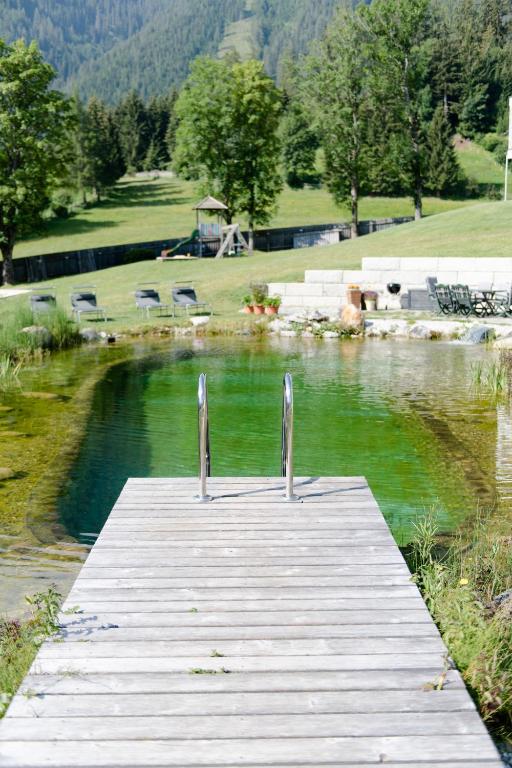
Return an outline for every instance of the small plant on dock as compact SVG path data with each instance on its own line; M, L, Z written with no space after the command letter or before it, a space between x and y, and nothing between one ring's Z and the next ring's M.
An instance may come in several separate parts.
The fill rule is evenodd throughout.
M512 588L512 538L506 530L500 531L498 521L479 516L469 539L460 537L446 550L439 547L438 528L435 516L430 515L416 523L416 532L408 557L409 562L427 605L439 628L450 653L476 700L483 718L498 731L508 737L512 736L512 593L507 592Z
M57 617L62 596L52 586L45 592L40 592L25 599L31 608L31 616L25 620L11 619L0 619L0 717L4 714L13 696L27 672L40 646L44 640L57 632L59 628Z

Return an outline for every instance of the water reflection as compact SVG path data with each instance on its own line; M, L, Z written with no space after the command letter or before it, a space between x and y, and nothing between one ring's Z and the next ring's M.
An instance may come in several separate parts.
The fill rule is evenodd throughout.
M34 490L35 512L24 531L6 529L0 542L7 554L0 562L0 574L9 573L13 593L2 602L12 604L38 579L44 587L52 575L64 589L95 538L128 476L191 476L197 472L196 396L198 374L204 370L209 376L212 464L214 475L278 475L280 465L281 380L285 369L294 374L296 423L295 438L296 475L365 475L397 537L405 542L416 517L435 504L441 511L445 531L471 520L478 505L493 505L497 491L503 496L502 507L508 509L512 494L512 418L508 407L492 405L472 392L470 370L473 361L489 354L485 349L442 343L370 340L328 343L315 340L275 339L257 341L196 339L186 342L168 342L158 348L140 341L129 360L111 368L95 389L93 407L76 461L60 495L56 509L44 504L44 483ZM95 365L94 352L77 352L72 366L66 358L55 358L54 385L71 394L80 366ZM37 426L32 403L33 429ZM62 419L69 412L62 406Z

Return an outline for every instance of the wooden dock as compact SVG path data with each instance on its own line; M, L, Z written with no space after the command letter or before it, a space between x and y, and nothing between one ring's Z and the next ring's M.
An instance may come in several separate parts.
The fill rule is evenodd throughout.
M300 478L295 485L303 503L285 503L281 478L221 478L208 482L214 501L204 504L195 503L196 479L129 479L66 601L62 618L62 636L43 645L0 727L0 766L15 768L91 768L293 766L337 766L341 768L383 764L397 768L497 768L503 764L456 670L449 669L442 690L433 690L448 662L445 648L364 478Z

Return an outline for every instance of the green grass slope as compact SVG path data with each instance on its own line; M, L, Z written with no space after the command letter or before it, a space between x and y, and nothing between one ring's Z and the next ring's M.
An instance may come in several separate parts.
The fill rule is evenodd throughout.
M87 282L96 284L100 303L107 307L112 321L107 324L107 328L126 329L142 325L151 326L161 324L163 319L153 317L147 322L135 308L133 293L137 283L154 281L159 283L162 301L169 300L171 283L175 281L190 281L196 285L199 297L212 303L217 317L221 322L238 317L241 297L247 293L251 281L274 282L303 280L305 269L339 268L354 269L359 267L363 256L458 256L463 257L512 256L512 203L495 202L452 211L332 246L268 253L258 253L251 257L231 258L217 261L210 259L172 262L147 261L87 274ZM59 305L69 308L69 294L74 285L83 281L83 276L78 275L51 281L56 286ZM10 311L15 304L28 302L25 295L17 299L0 300L0 314Z
M469 140L457 140L456 145L457 157L461 167L468 179L480 185L495 185L501 187L504 183L504 168L500 166L492 154L479 145Z
M70 218L51 221L42 236L31 238L19 243L15 249L15 257L83 249L172 238L188 235L195 226L195 213L191 208L202 196L194 183L172 178L162 178L152 181L128 180L118 183L104 202L82 211ZM348 221L349 211L334 204L332 197L325 189L292 190L286 187L278 200L278 210L268 226L275 227L298 226ZM362 219L412 215L412 202L406 198L363 198L360 209ZM429 215L464 205L472 204L476 201L457 201L426 198L425 213Z
M343 255L360 258L365 256L436 257L497 257L512 256L512 200L506 203L500 201L480 204L451 211L384 231L352 241L348 241L338 246Z

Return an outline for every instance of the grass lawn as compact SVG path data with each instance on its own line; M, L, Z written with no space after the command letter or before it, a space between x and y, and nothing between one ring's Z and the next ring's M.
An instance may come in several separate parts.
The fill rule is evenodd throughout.
M499 165L492 154L479 145L468 140L457 142L457 156L460 164L466 176L479 184L490 184L502 187L504 183L504 168Z
M154 181L133 180L120 182L112 191L107 200L68 219L49 222L45 236L22 241L15 247L15 256L28 256L56 252L165 239L188 235L195 227L195 213L191 207L201 198L195 184L177 179L162 178ZM348 210L335 205L330 194L324 189L293 190L286 188L281 195L277 212L268 226L276 227L328 223L349 220ZM412 202L406 198L364 198L361 202L360 219L412 215ZM429 215L472 204L477 201L460 201L425 198L425 213Z
M169 262L146 261L87 274L87 281L97 285L99 302L105 306L113 320L105 327L120 330L136 326L163 324L158 315L147 322L134 307L133 291L137 283L155 281L159 283L162 301L170 299L170 284L174 281L191 281L196 285L199 297L213 304L216 317L222 322L238 317L241 297L247 293L250 281L303 281L305 268L359 268L363 256L512 256L512 203L493 202L452 211L336 245L269 253L258 253L251 257L229 258L217 261L211 259ZM52 281L56 287L59 304L64 308L69 308L69 294L73 286L84 281L84 276L77 275ZM0 302L0 314L7 312L18 302L24 303L28 299L24 296L17 299L12 298Z

